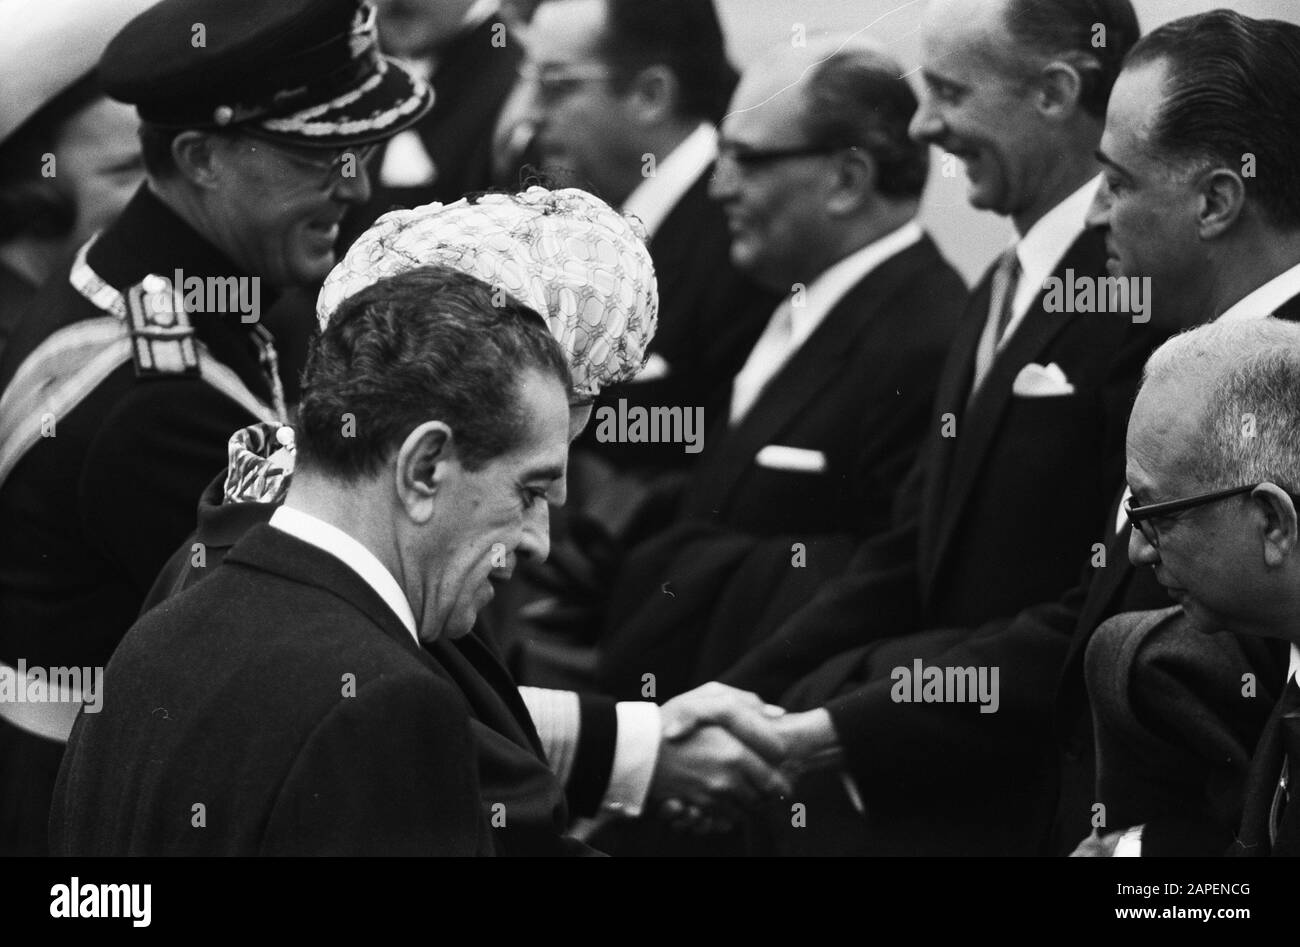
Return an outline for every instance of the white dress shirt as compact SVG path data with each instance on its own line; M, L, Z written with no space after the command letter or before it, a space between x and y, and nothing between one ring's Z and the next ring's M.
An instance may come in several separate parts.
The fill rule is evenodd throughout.
M849 291L880 265L920 241L925 234L919 224L913 220L834 263L815 278L798 297L787 297L772 315L766 328L752 349L745 364L733 380L730 420L733 425L738 423L758 399L763 390L822 323L830 312Z
M380 596L411 634L418 646L420 641L414 615L405 594L392 574L375 555L360 542L342 530L312 515L292 507L287 504L277 507L270 520L270 525L313 546L337 558L356 573Z
M1011 316L1000 339L996 339L996 314L990 312L978 345L976 359L977 366L990 366L996 356L1013 336L1026 317L1033 302L1043 290L1044 283L1086 228L1086 215L1102 182L1099 174L1043 215L1014 245L1020 265L1020 276L1012 303Z
M664 220L686 193L715 161L718 153L718 133L716 128L708 122L702 122L667 155L656 161L653 176L645 176L624 202L621 211L639 218L646 229L647 240L653 237Z

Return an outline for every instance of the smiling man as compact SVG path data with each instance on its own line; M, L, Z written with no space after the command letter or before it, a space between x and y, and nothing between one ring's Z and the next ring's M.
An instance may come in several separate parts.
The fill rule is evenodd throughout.
M54 276L22 316L0 364L0 534L25 540L4 543L0 556L0 663L36 666L103 666L136 613L159 568L192 524L194 502L212 472L222 466L230 432L256 420L285 419L285 408L273 339L249 299L268 309L277 289L322 278L334 264L334 243L344 210L368 194L364 152L424 114L430 98L427 86L378 54L372 13L354 0L301 0L272 4L240 0L164 0L130 21L107 46L98 69L107 94L136 108L147 180L113 224L81 247L68 272ZM70 691L21 715L0 704L0 851L41 852L50 789L80 695ZM247 287L239 305L212 312L190 285Z
M147 614L126 636L107 669L105 687L112 695L99 714L82 714L72 736L56 792L51 840L54 852L69 854L489 854L493 849L481 800L467 705L451 674L424 646L464 637L520 558L544 559L549 551L547 502L563 503L570 415L568 362L539 316L512 300L495 306L490 285L445 267L424 267L382 279L347 300L312 347L297 428L298 465L284 505L240 540L206 581Z
M1037 602L1054 601L1077 580L1122 470L1124 421L1142 362L1162 337L1124 315L1052 311L1043 283L1070 271L1096 279L1105 275L1105 244L1084 222L1101 170L1095 157L1111 87L1139 29L1128 0L932 0L923 16L921 73L926 91L911 123L911 136L966 158L971 203L1010 218L1017 234L970 295L939 379L931 429L916 464L901 482L890 527L861 544L849 566L802 608L776 626L718 679L795 710L786 726L806 725L793 741L796 756L839 745L859 796L855 800L837 774L809 774L797 789L816 796L821 817L796 831L774 817L774 845L789 852L886 854L1027 853L1037 848L1048 772L1028 747L1046 743L1054 685L1067 640L1063 634L1021 638L1010 625L1015 614ZM929 666L1001 669L999 713L983 714L970 703L902 703L894 700L894 668L910 668L918 657ZM956 766L963 771L961 792L951 792L946 777ZM1015 524L1040 524L1030 544ZM1107 42L1093 44L1100 25Z

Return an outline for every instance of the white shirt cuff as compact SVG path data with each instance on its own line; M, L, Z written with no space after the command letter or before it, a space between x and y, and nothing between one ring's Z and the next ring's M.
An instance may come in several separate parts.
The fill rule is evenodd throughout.
M532 718L542 744L548 764L563 786L567 783L575 760L581 723L579 698L576 692L521 686L519 692Z
M1112 857L1142 857L1142 837L1143 825L1137 825L1125 831L1118 840Z
M657 761L661 736L661 718L659 706L652 702L620 702L616 704L617 733L613 763L608 787L599 807L603 810L628 817L639 817L645 804Z

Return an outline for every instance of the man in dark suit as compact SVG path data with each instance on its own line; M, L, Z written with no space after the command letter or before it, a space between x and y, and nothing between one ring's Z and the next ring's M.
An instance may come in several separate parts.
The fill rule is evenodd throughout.
M659 282L660 323L646 368L633 382L606 390L601 405L681 406L685 411L708 404L737 371L778 300L738 273L729 260L729 237L721 209L708 198L709 177L717 153L716 128L735 85L735 72L727 60L723 34L711 0L664 0L651 4L630 0L548 0L539 6L528 31L528 57L522 68L530 97L522 117L536 127L536 144L546 170L636 216L645 223ZM684 453L678 445L597 443L593 427L580 441L575 460L589 454L624 471L658 472L686 467L700 455Z
M1243 153L1268 166L1283 165L1300 144L1290 125L1280 131L1268 115L1300 107L1300 26L1256 20L1224 10L1168 22L1141 41L1130 56L1112 97L1102 149L1107 179L1092 216L1105 230L1117 273L1148 277L1160 306L1179 312L1187 323L1300 317L1300 189L1291 175L1254 176L1241 162ZM1105 617L1123 612L1165 607L1169 602L1147 555L1129 560L1141 543L1119 510L1113 509L1106 524L1106 568L1092 569L1074 596L1078 618L1056 708L1061 748L1061 782L1053 850L1070 851L1091 828L1100 836L1090 847L1107 852L1126 834L1120 854L1168 854L1215 851L1238 823L1246 761L1268 713L1267 692L1281 679L1287 655L1263 640L1225 633L1208 636L1177 622L1150 622L1128 635L1129 620L1097 629ZM1246 673L1259 682L1259 699L1242 700L1241 681ZM1104 747L1111 760L1094 778L1093 745ZM1085 654L1097 690L1085 693ZM1233 733L1239 751L1226 752L1220 737ZM1134 757L1129 751L1137 745L1160 748Z
M746 652L750 628L739 612L791 611L843 568L855 544L887 526L890 501L930 423L934 388L965 297L964 285L914 219L928 170L927 147L907 138L917 99L893 58L867 46L830 43L765 61L744 77L728 111L712 192L731 224L735 266L772 290L787 293L727 391L728 397L707 408L709 451L690 477L669 527L630 551L620 571L599 643L598 687L621 697L643 696L644 673L655 674L657 697L669 698L723 671ZM778 604L764 593L793 566L800 582L775 583L788 601Z
M541 319L519 302L496 305L490 285L446 267L426 267L382 279L345 301L313 348L297 428L298 467L284 505L237 543L208 581L147 614L127 635L109 665L104 686L112 695L97 713L80 714L61 772L51 824L53 848L67 854L491 853L465 694L420 644L463 637L519 559L548 553L547 499L563 502L569 423L567 361ZM485 801L508 822L510 799Z
M1125 854L1123 846L1134 843L1145 854L1157 854L1154 837L1175 827L1183 854L1300 855L1300 810L1294 799L1300 749L1300 626L1299 454L1295 434L1300 422L1300 325L1276 319L1222 320L1174 338L1151 357L1133 412L1128 435L1129 519L1136 525L1129 552L1136 564L1148 565L1179 608L1117 616L1099 630L1088 651L1088 685L1097 715L1099 801L1134 829L1084 841L1079 854ZM1270 650L1281 659L1268 675L1220 673L1220 664L1234 671L1251 651ZM1145 666L1130 670L1136 654Z
M51 280L24 315L0 362L0 534L25 540L0 544L0 662L44 667L103 666L135 615L159 568L192 524L194 498L222 462L229 432L251 422L285 417L273 338L258 320L278 288L319 279L332 267L338 219L368 192L363 150L417 119L429 105L428 87L400 67L378 57L373 21L357 0L301 0L271 5L220 0L163 0L129 22L106 48L98 71L108 94L137 108L147 180L112 226L81 248L68 273ZM51 786L68 729L77 695L69 693L20 722L0 704L0 850L41 851ZM192 45L197 23L215 34L207 44Z
M783 720L797 757L843 752L851 787L834 775L810 775L800 792L817 794L819 819L792 833L789 813L772 823L778 850L925 854L1035 851L1041 829L1044 765L1021 750L1038 733L1065 649L1064 636L1016 646L977 632L1036 602L1055 599L1076 580L1121 470L1124 422L1140 365L1164 331L1139 312L1069 312L1051 292L1066 280L1104 277L1106 253L1101 235L1085 230L1085 214L1098 186L1096 151L1111 86L1138 29L1127 0L1104 3L953 2L932 3L923 32L925 100L913 123L913 134L965 159L972 204L1010 216L1020 237L976 288L940 380L933 424L919 462L900 492L893 529L864 544L847 571L719 678L802 711ZM973 702L904 702L894 670L911 671L914 661L993 672L1007 645L1003 675L1017 677L1016 701L1004 699L994 713ZM955 798L942 774L962 766L962 790ZM1088 42L1095 22L1109 37L1103 48Z
M570 813L638 815L648 798L684 798L692 802L723 786L735 802L751 801L765 787L785 787L760 756L780 753L758 700L715 684L664 705L515 685L491 636L478 626L472 634L427 645L468 701L483 798L499 855L581 854L590 850L566 835ZM633 223L584 191L531 189L520 195L495 195L450 206L432 205L395 213L356 241L325 283L317 314L326 325L349 297L375 282L426 264L447 265L512 293L544 317L571 362L570 437L576 436L591 414L590 400L603 385L626 377L640 367L647 340L654 330L655 298L652 261ZM145 606L151 607L208 576L245 533L274 516L294 472L293 431L284 425L253 425L230 438L230 466L211 483L200 499L198 531L181 545L160 576ZM611 345L593 348L588 344L594 319ZM582 244L604 248L601 254L582 253Z

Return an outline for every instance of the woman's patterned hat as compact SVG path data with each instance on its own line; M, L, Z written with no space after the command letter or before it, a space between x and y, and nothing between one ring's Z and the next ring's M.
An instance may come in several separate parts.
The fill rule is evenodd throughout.
M544 317L554 337L568 354L574 380L574 400L591 401L604 386L631 379L642 367L657 324L658 296L654 271L639 220L619 214L604 202L581 190L533 187L520 194L488 194L446 205L435 203L385 214L353 244L326 280L318 298L317 313L322 329L345 299L383 278L420 266L440 264L468 274L506 292Z

